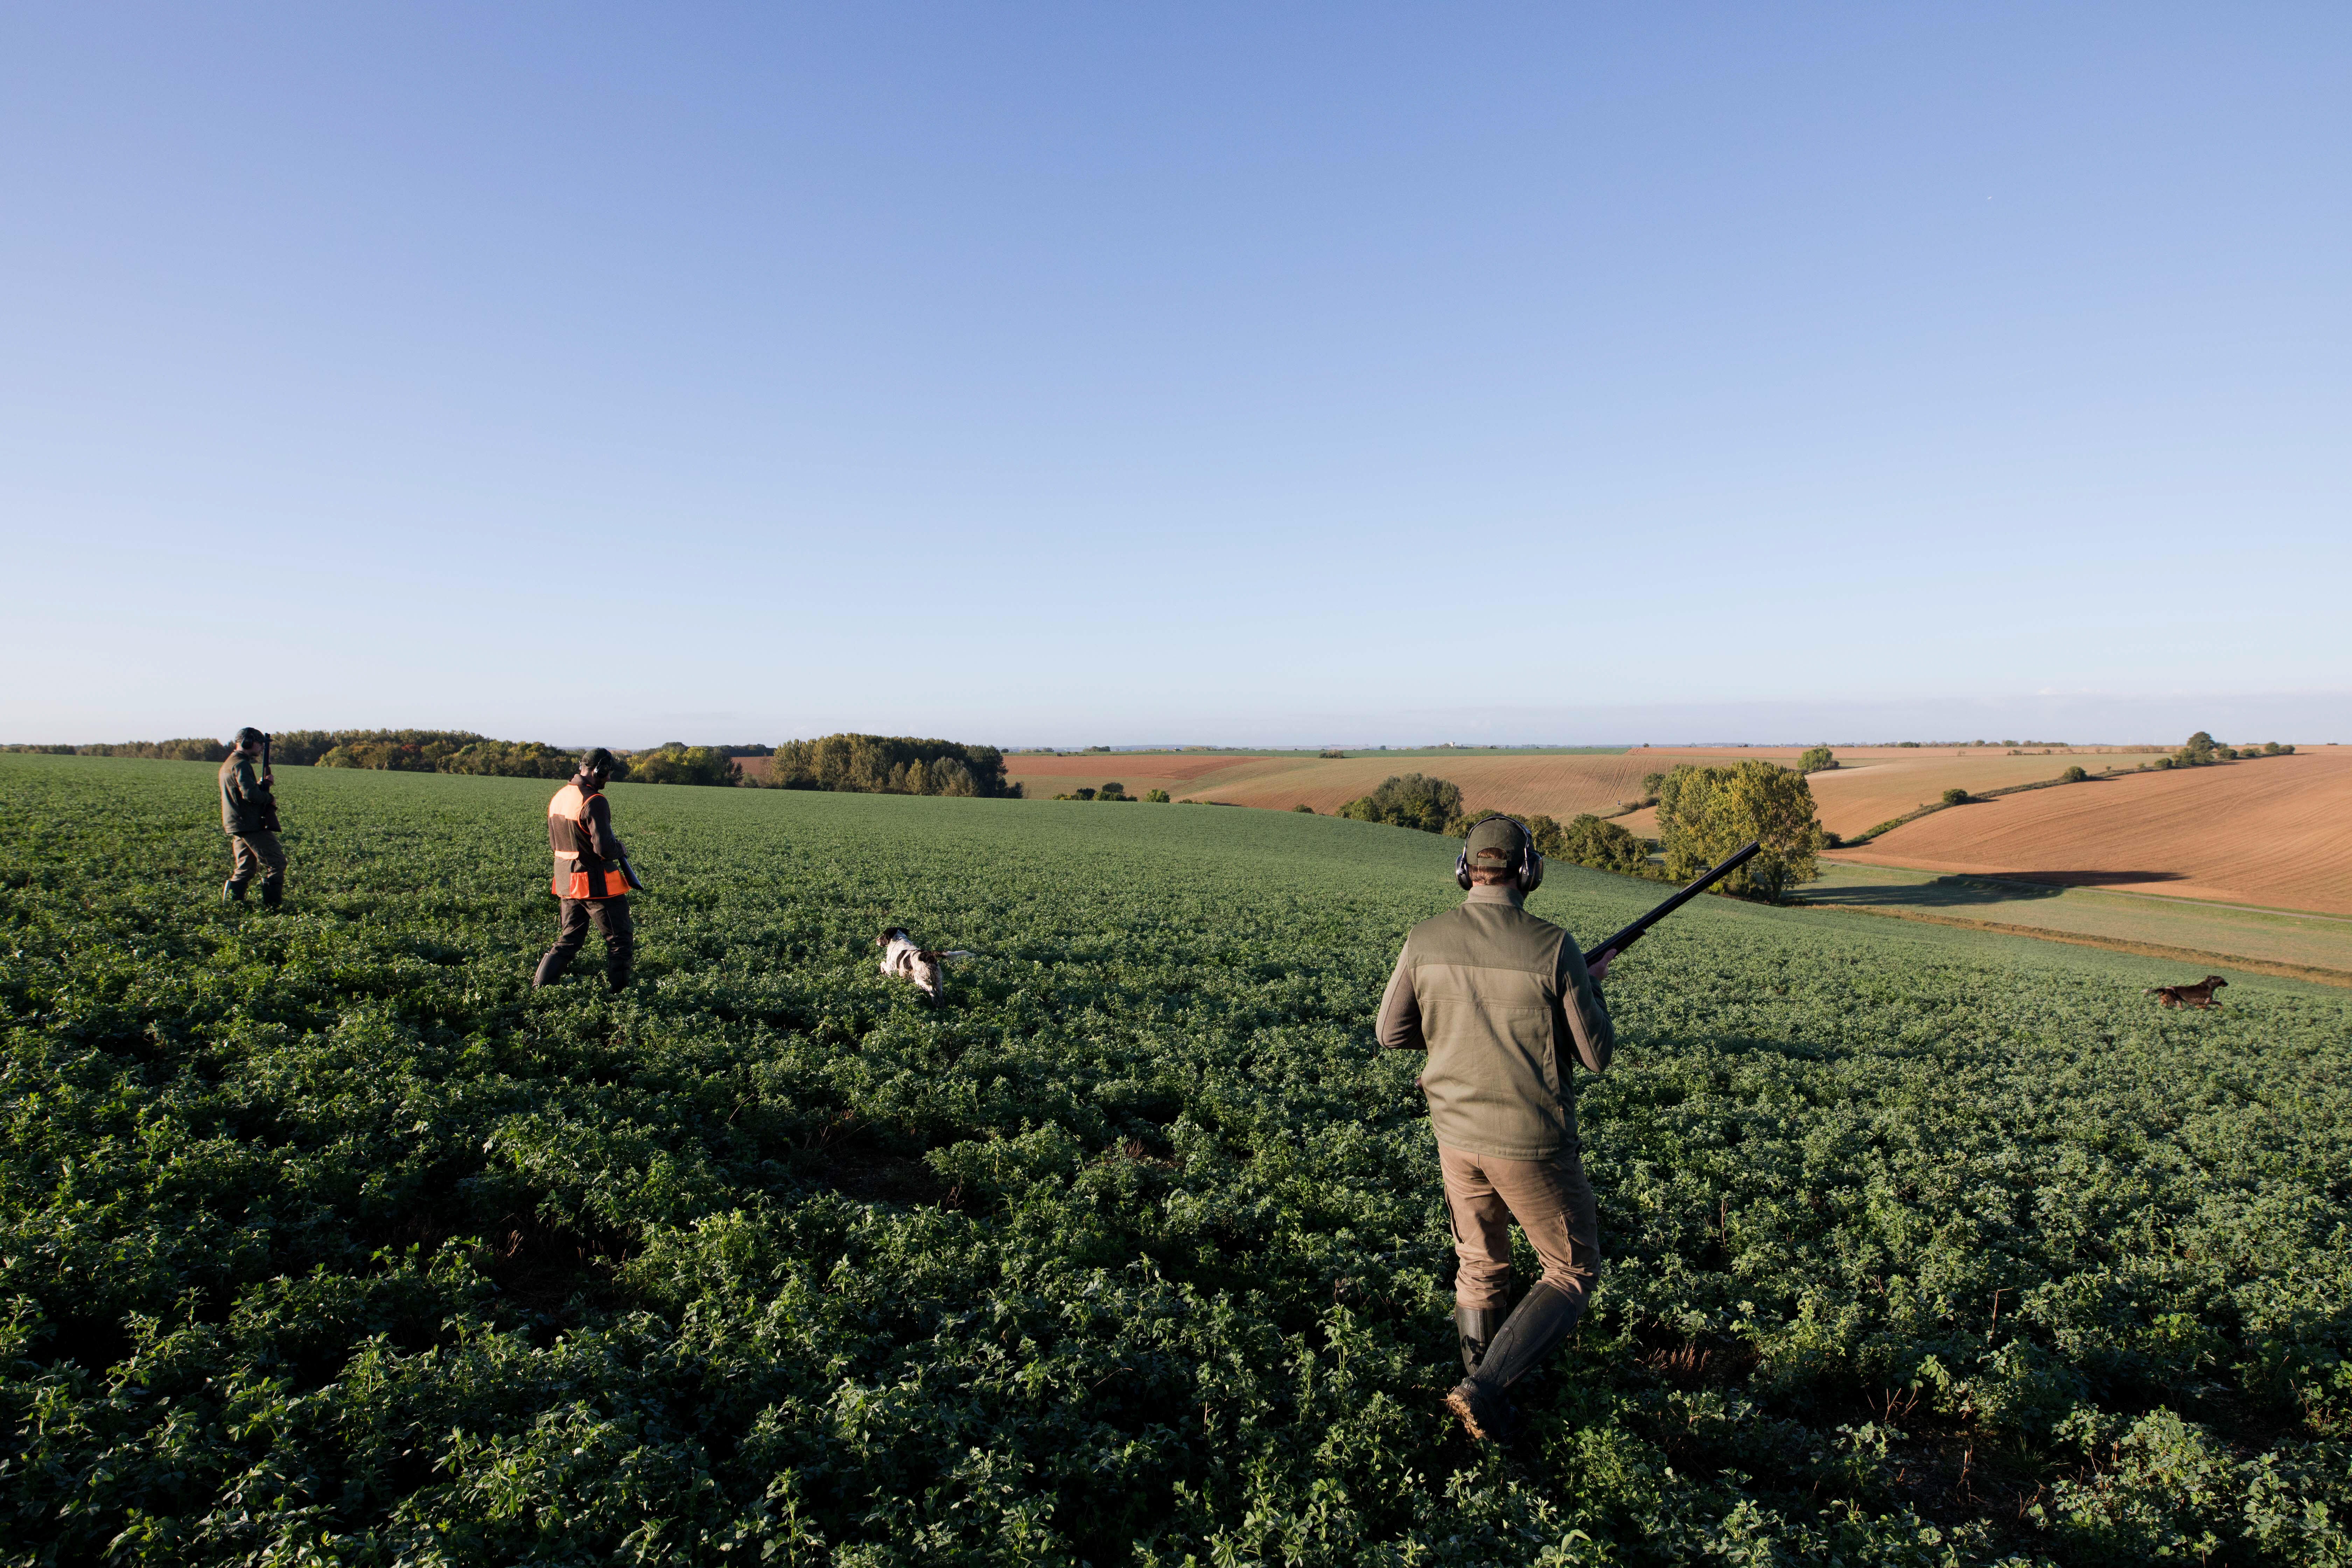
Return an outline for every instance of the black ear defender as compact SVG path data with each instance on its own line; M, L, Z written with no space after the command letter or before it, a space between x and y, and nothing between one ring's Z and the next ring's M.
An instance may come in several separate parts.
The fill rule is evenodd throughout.
M1535 849L1532 834L1522 822L1500 813L1490 813L1473 823L1465 836L1464 847L1457 856L1455 879L1459 887L1467 891L1473 886L1472 870L1467 858L1467 838L1485 822L1497 820L1511 822L1521 832L1522 856L1516 872L1517 887L1524 893L1534 891L1541 883L1544 873L1544 861Z

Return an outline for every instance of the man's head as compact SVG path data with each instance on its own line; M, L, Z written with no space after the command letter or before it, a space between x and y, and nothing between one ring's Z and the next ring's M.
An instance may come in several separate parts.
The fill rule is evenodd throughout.
M1482 885L1517 886L1523 891L1532 890L1542 879L1542 860L1533 854L1526 829L1512 818L1489 816L1477 823L1469 831L1456 866L1457 881L1465 888Z
M582 760L579 771L579 779L600 788L609 782L615 769L615 761L610 751L600 747L590 751Z
M263 732L254 727L247 726L237 731L236 737L236 747L242 753L250 756L257 756L261 752L267 738Z

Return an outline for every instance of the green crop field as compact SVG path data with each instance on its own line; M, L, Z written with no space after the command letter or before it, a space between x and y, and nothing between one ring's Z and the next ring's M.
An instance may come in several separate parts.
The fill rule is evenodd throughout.
M2161 1012L2140 992L2176 966L1949 927L1703 900L1628 957L1607 990L1622 1030L1618 1068L1581 1091L1606 1258L1596 1305L1553 1367L1521 1387L1525 1438L1505 1453L1472 1447L1437 1403L1454 1378L1449 1240L1412 1058L1373 1050L1370 1016L1403 929L1452 901L1451 843L1405 830L1283 814L616 785L615 817L646 876L638 987L610 998L593 962L536 997L526 976L551 935L541 784L293 769L281 776L294 874L282 914L217 904L226 862L208 766L0 756L0 1563L2352 1563L2352 995L2288 979L2242 978L2214 1014ZM975 952L936 1012L875 973L872 936L887 922ZM1657 887L1556 867L1533 907L1591 939L1648 905Z

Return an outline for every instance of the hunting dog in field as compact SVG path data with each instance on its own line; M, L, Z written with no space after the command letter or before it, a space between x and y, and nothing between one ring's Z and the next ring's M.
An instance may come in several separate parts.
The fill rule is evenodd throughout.
M927 950L919 948L905 929L893 927L880 933L876 944L883 950L879 966L884 976L908 979L934 1005L944 999L945 962L972 956L967 950Z
M2144 994L2158 996L2160 1005L2168 1008L2177 1008L2185 1005L2201 1009L2219 1005L2214 992L2229 984L2224 978L2209 974L2204 980L2194 984L2154 988Z

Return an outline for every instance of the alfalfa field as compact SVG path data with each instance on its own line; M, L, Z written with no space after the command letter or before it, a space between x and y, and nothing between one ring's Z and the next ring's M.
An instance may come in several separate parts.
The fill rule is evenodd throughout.
M1520 1391L1528 1435L1508 1452L1471 1447L1437 1404L1454 1374L1449 1245L1413 1058L1373 1048L1371 1014L1402 931L1453 901L1450 841L1402 829L1283 813L615 785L616 816L646 877L639 985L614 998L589 966L538 995L525 979L551 931L541 813L547 786L525 781L300 769L280 774L294 867L287 910L225 909L210 767L17 755L0 759L0 1553L12 1563L1495 1563L2347 1562L2352 1502L2352 996L2241 973L2213 1013L2160 1011L2144 988L2183 977L2166 963L1962 930L1704 899L1627 957L1609 984L1621 1058L1579 1098L1606 1254L1596 1304L1557 1363ZM1591 939L1647 906L1658 887L1558 866L1533 907ZM935 1010L875 972L873 936L886 923L976 952Z

